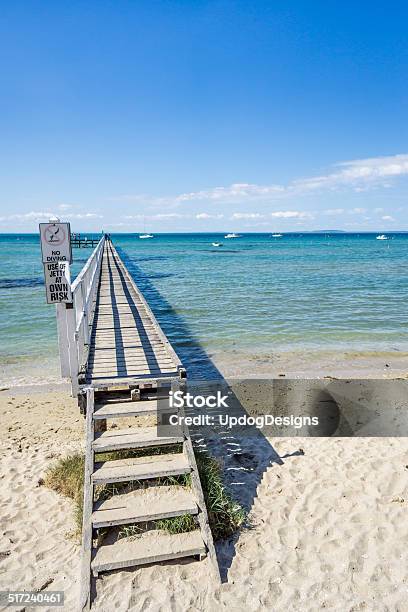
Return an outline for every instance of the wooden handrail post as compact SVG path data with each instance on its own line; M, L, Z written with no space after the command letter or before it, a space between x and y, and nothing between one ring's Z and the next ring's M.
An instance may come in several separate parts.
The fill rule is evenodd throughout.
M83 319L82 325L83 327L83 336L85 344L89 344L89 328L88 313L87 308L88 310L88 305L87 301L88 295L87 287L84 286L84 280L81 280L80 284L82 301Z
M56 306L56 314L58 338L59 351L61 376L64 378L70 377L69 346L68 338L67 331L66 308L64 303L58 303Z
M79 371L78 354L78 350L76 336L76 325L75 310L72 304L66 304L67 333L69 345L69 361L70 367L71 389L71 396L76 397L79 390L78 377Z

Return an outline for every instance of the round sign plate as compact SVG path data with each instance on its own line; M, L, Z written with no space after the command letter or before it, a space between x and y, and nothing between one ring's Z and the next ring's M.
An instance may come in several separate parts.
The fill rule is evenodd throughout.
M66 237L64 229L62 226L49 225L45 228L44 235L45 240L47 244L54 246L58 246L62 245L65 241Z

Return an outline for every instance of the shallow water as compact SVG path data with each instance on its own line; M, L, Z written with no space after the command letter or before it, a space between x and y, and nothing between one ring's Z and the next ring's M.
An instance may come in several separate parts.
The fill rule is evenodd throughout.
M238 352L242 355L319 351L339 352L352 351L374 355L391 351L407 351L408 234L390 234L390 241L377 241L374 234L288 235L276 239L267 234L248 234L239 239L227 240L216 234L180 234L158 235L150 240L140 240L136 234L112 235L113 241L140 288L144 293L165 332L184 361L196 368L204 363L203 350L212 354ZM0 235L0 362L2 383L52 379L58 377L55 308L45 303L38 235ZM74 249L73 278L90 254L90 249ZM211 242L223 242L223 247L212 247Z

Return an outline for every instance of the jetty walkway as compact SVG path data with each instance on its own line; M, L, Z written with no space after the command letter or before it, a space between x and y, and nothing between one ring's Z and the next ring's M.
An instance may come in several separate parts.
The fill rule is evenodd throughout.
M170 390L184 390L186 371L110 240L103 236L81 272L72 284L73 304L57 306L57 317L62 375L71 378L72 391L86 417L85 459L80 610L88 610L98 592L97 578L100 573L187 557L202 559L208 557L215 580L220 581L218 565L195 457L188 429L174 427L164 436L157 425L162 415L163 398L168 398ZM190 531L180 533L158 527L156 521L191 516ZM126 537L123 526L137 526L136 536Z

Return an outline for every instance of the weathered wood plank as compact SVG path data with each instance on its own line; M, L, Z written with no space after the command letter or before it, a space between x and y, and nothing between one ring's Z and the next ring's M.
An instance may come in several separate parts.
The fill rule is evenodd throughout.
M100 572L159 562L188 556L203 555L207 552L199 530L186 533L170 535L162 531L153 530L131 539L123 538L110 545L101 546L96 552L92 565L92 569L95 575Z
M185 455L181 453L156 455L102 462L96 463L93 477L94 484L101 484L119 482L127 482L137 480L153 479L162 477L179 475L191 472L191 468Z
M93 417L94 399L94 390L89 388L86 392L86 438L85 461L84 486L83 518L82 535L81 581L80 590L80 610L89 610L91 605L91 566L92 544L92 525L91 520L93 501L93 484L92 475L94 471L94 454L92 448L92 444L94 436L94 421Z
M151 400L131 401L132 400L124 402L113 402L97 404L94 411L94 419L116 418L130 416L142 416L152 414L156 414L159 405L157 400Z
M108 499L96 503L92 517L93 528L100 528L118 525L158 520L187 514L194 515L198 512L197 505L190 490L173 484L172 486L157 486L146 489L138 489L128 493L115 495Z
M182 432L177 432L175 427L173 435L168 437L158 436L157 427L141 427L139 428L117 429L112 429L95 435L95 439L92 446L95 452L99 453L108 451L132 448L139 448L153 446L159 446L179 443L185 441Z

